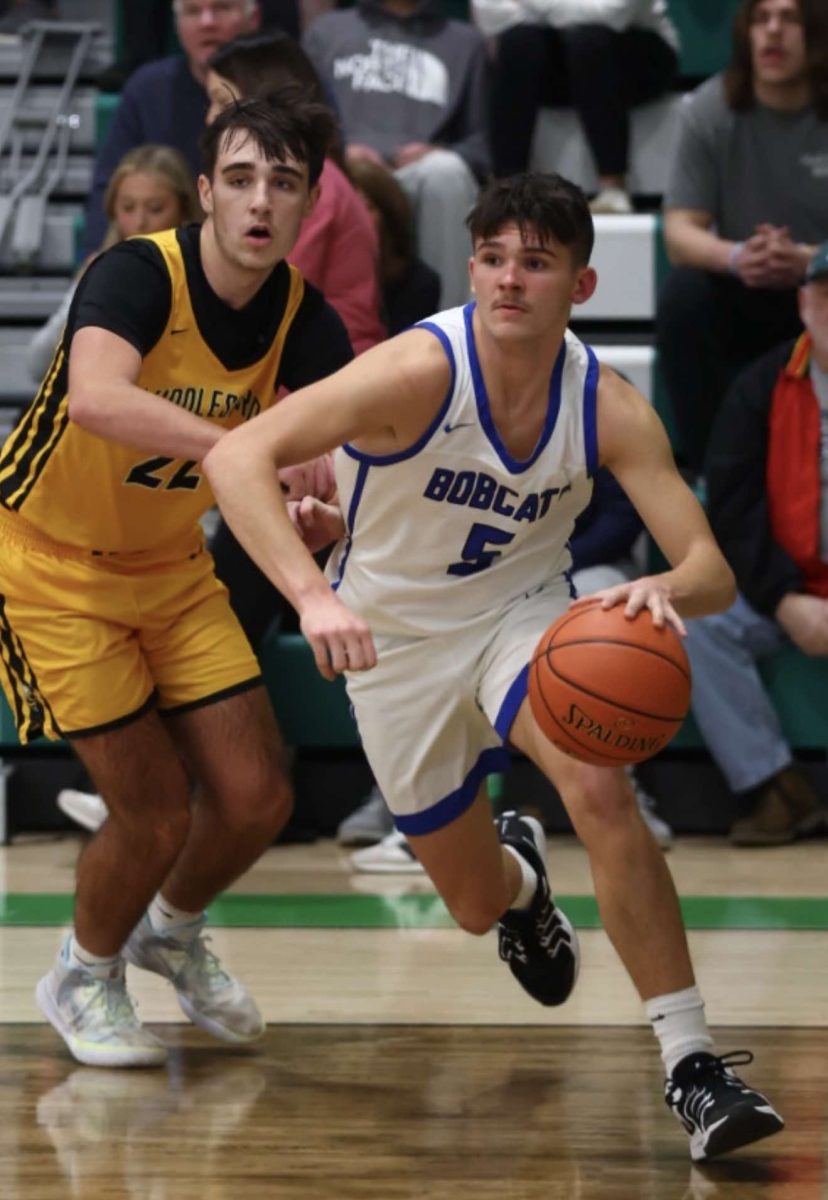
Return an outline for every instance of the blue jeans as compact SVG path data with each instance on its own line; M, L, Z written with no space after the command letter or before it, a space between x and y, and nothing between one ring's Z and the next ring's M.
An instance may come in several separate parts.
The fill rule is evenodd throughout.
M732 607L723 613L688 621L687 649L693 673L692 710L709 750L734 793L744 792L758 786L792 763L792 754L758 670L757 663L790 643L787 637L776 621L757 613L740 594Z

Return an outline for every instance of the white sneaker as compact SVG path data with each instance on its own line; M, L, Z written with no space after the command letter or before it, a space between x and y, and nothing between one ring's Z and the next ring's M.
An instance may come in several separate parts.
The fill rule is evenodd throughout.
M354 870L366 873L388 874L403 873L425 873L422 865L417 859L404 835L395 829L377 844L355 852L349 858Z
M640 785L633 768L627 767L626 772L634 792L637 804L642 817L661 849L666 850L670 848L674 836L672 828L656 811L656 800Z
M168 934L156 933L146 914L132 932L124 948L124 956L130 964L162 975L173 983L181 1009L193 1023L221 1040L237 1043L255 1040L264 1032L265 1023L254 1001L242 984L226 971L217 957L207 947L208 938L203 935L204 919L200 922L196 936L180 939Z
M108 816L108 810L106 804L99 795L72 789L63 789L58 792L56 804L64 813L81 826L91 832L96 832Z
M379 842L394 830L393 818L378 787L374 785L366 801L345 819L341 823L337 831L337 841L341 846L367 846Z
M596 196L589 203L590 210L593 214L616 215L628 215L634 211L631 199L626 190L620 187L607 187L600 190Z
M166 1046L141 1026L125 984L125 966L121 960L106 979L69 963L70 938L67 937L50 972L38 982L35 994L39 1008L61 1036L76 1060L87 1065L107 1067L160 1066L167 1060Z

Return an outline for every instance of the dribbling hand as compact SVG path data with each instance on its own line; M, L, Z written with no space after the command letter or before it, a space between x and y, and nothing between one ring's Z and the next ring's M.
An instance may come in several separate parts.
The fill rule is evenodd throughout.
M640 611L646 608L650 613L654 624L658 629L667 624L680 636L685 637L687 632L686 627L671 603L670 589L652 577L645 577L605 589L574 602L573 607L582 602L600 600L602 608L608 609L625 602L624 615L631 619Z

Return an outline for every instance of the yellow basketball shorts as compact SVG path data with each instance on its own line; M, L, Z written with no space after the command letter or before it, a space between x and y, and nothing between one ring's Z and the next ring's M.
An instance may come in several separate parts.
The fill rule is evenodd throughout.
M14 715L21 743L44 734L49 738L90 736L126 723L154 706L167 713L186 711L258 685L262 681L257 660L229 604L227 590L215 576L212 559L200 538L161 553L99 556L50 541L25 522L2 513L0 517L0 681Z

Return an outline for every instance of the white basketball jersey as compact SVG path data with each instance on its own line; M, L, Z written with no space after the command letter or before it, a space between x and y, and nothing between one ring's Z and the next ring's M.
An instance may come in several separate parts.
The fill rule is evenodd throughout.
M418 636L445 632L486 612L498 613L513 601L568 571L572 563L567 544L576 518L590 500L593 473L597 470L596 396L599 368L594 353L568 330L550 380L547 416L537 446L526 461L513 460L495 427L472 332L473 304L440 313L418 326L433 333L443 345L451 367L451 387L439 412L417 443L402 453L378 457L364 454L348 444L335 453L335 466L339 497L348 533L331 554L326 573L343 601L380 634Z

